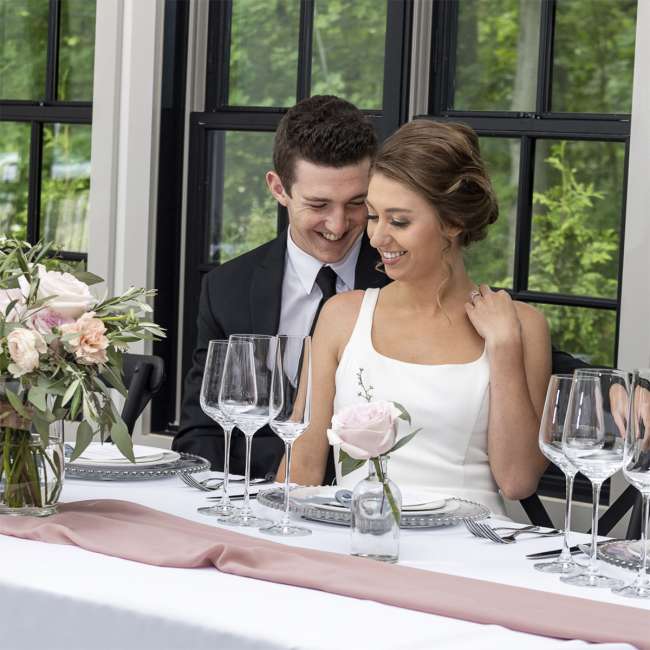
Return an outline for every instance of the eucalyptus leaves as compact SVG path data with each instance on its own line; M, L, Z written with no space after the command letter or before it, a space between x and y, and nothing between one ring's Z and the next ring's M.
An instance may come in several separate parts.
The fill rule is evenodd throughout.
M145 316L151 309L145 300L155 292L133 287L117 297L98 299L90 292L89 285L101 282L100 278L56 257L56 252L51 244L30 245L14 239L0 239L0 376L6 380L4 394L5 408L0 408L0 431L15 438L16 420L29 423L40 435L43 447L47 447L51 423L64 418L75 419L81 416L72 459L78 457L97 433L104 439L109 435L123 454L133 461L132 443L126 427L112 401L109 386L127 395L121 378L122 356L130 343L164 337L162 329Z

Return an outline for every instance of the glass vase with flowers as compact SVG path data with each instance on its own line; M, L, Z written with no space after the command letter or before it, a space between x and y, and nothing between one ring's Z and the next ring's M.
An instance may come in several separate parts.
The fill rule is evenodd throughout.
M97 433L104 440L109 436L126 458L134 460L131 438L111 398L111 387L126 395L126 389L122 380L122 356L131 342L156 339L165 336L160 327L145 316L151 309L145 300L155 292L133 287L117 297L96 298L88 288L102 279L58 257L52 244L32 244L3 237L0 241L0 514L48 515L55 511L64 478L63 419L79 420L71 461L79 456Z

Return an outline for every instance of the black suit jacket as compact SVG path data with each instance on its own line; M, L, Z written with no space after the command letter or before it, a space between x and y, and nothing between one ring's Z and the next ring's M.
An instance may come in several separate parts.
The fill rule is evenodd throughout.
M234 333L276 334L279 326L287 236L286 230L275 239L209 272L203 279L197 323L198 333L192 367L185 380L180 429L173 442L173 449L200 455L210 460L213 469L222 469L224 460L223 433L216 423L205 415L199 406L199 397L208 344L211 339L226 339ZM284 452L284 443L266 426L254 435L252 446L251 475L255 477L275 472ZM374 268L380 259L364 233L356 267L355 288L360 289L385 286L389 277ZM245 445L243 435L236 430L232 438L230 472L244 474Z

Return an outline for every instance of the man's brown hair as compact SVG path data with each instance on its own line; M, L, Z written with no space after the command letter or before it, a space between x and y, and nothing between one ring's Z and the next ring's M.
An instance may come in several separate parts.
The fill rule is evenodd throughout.
M273 155L274 168L281 180L285 191L290 195L292 185L295 180L295 164L298 159L304 159L314 164L333 167L342 167L356 164L367 158L373 159L377 148L377 137L370 122L359 109L352 104L338 97L329 95L317 95L301 101L287 111L281 120L275 135Z

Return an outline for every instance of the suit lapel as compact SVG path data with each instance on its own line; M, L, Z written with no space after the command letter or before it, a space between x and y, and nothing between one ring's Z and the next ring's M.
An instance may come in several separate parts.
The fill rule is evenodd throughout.
M279 325L281 307L282 287L286 249L287 230L284 230L277 238L270 243L266 254L254 270L249 294L252 332L262 334L276 335Z
M380 260L379 256L376 250L370 246L368 238L364 231L355 272L355 289L365 289L385 286L390 281L387 275L375 268Z

